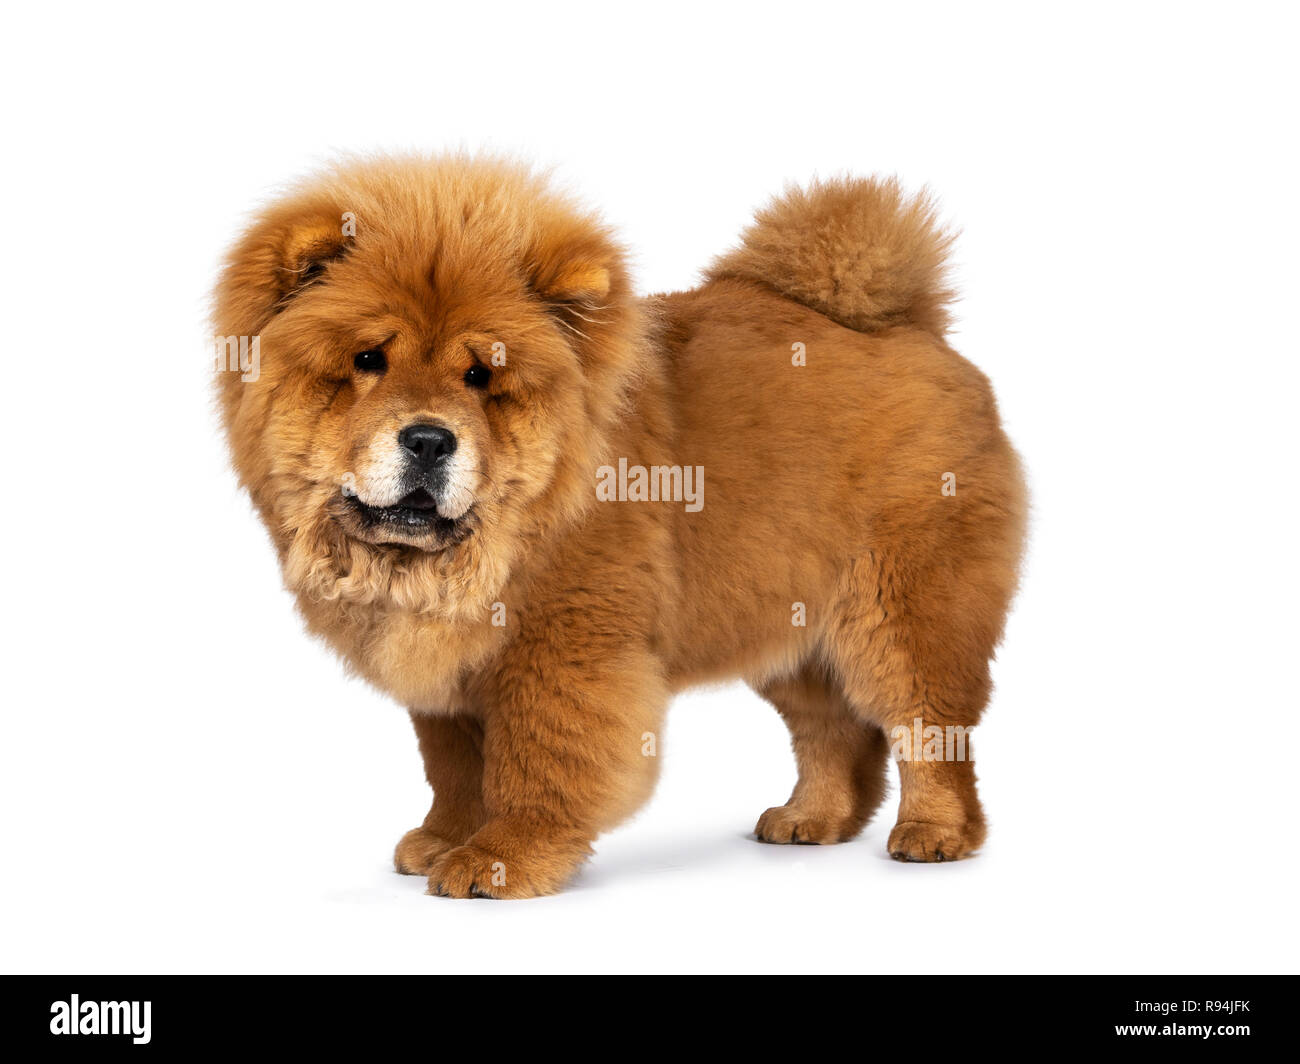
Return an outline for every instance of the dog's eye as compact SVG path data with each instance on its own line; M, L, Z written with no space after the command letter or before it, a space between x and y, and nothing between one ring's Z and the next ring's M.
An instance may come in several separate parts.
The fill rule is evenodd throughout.
M491 369L478 363L468 369L464 376L464 382L469 386L478 389L486 388L491 378Z
M387 363L386 357L383 351L376 349L370 349L358 353L354 358L354 366L359 372L382 373L386 369Z

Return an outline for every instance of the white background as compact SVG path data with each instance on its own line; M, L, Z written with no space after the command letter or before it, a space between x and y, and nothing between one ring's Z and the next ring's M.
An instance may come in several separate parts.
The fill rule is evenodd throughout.
M1276 971L1296 968L1296 294L1295 23L1286 5L517 4L367 4L17 7L6 16L4 200L4 710L0 765L0 967L21 971ZM641 816L608 837L568 894L525 903L450 902L389 871L391 847L426 811L428 796L405 712L355 681L302 633L264 535L230 476L209 404L206 298L221 254L252 206L336 151L460 147L510 150L551 166L626 235L644 292L688 286L769 195L816 172L898 172L912 187L929 182L960 229L958 347L994 379L1008 428L1030 468L1036 510L1026 578L996 669L998 689L977 741L991 840L977 859L936 867L896 865L883 852L897 796L857 842L830 848L761 846L746 836L761 810L786 799L794 772L776 713L740 686L694 693L671 710L661 787Z

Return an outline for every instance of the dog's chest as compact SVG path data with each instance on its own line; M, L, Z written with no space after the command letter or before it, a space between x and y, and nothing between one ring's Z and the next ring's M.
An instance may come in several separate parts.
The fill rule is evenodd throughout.
M466 624L409 612L391 612L376 620L364 637L357 640L350 662L364 677L411 710L430 713L462 712L470 708L464 704L464 678L498 650L504 641L503 631L488 624Z

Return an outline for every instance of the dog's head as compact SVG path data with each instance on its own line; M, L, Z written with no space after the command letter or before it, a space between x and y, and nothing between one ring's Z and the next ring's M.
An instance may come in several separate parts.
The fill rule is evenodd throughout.
M301 187L262 213L233 250L217 287L215 316L221 406L237 469L277 542L291 588L310 598L393 603L404 608L454 613L499 588L521 544L576 516L592 499L592 472L640 357L639 320L621 252L604 227L522 168L502 162L453 158L368 161L343 165ZM257 358L220 361L241 346Z

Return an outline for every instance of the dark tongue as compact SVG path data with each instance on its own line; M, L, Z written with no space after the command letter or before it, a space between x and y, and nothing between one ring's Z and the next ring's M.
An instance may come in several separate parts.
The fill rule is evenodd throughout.
M419 489L402 498L397 505L402 508L417 510L432 510L436 508L436 503L432 496L424 489Z

